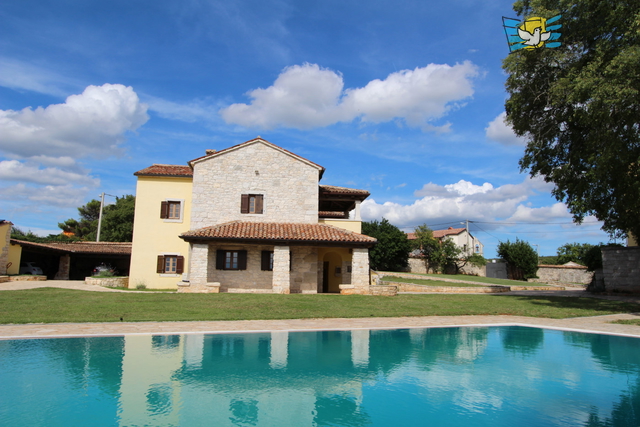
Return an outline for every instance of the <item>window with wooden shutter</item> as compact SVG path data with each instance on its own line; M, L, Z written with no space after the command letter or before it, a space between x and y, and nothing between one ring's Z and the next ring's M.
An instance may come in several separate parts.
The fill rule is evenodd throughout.
M167 219L169 214L169 202L167 201L162 201L161 203L161 207L160 218L163 219Z
M247 250L218 250L216 253L216 269L221 270L246 270L247 262Z
M274 252L272 251L262 251L261 256L261 270L266 271L273 271L273 256Z
M184 271L184 257L177 255L160 255L157 259L157 273L162 274L182 274Z
M260 194L242 194L241 197L241 214L262 214L264 210L264 196Z
M182 217L183 200L166 200L161 202L161 206L160 219L170 220L167 222L181 221Z

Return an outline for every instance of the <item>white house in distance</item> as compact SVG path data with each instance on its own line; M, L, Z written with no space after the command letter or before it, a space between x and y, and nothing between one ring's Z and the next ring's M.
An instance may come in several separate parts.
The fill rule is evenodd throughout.
M433 236L441 241L446 238L452 240L456 245L462 249L465 256L469 256L475 254L483 255L484 251L484 245L465 228L457 228L449 227L448 229L442 230L433 230ZM407 233L408 240L415 240L416 238L415 233Z
M360 203L370 195L367 191L319 184L325 168L258 137L244 143L218 151L208 149L205 155L182 165L153 165L133 174L138 177L129 286L144 285L151 288L177 288L181 292L306 293L351 293L368 294L370 285L368 251L376 243L376 239L361 234Z

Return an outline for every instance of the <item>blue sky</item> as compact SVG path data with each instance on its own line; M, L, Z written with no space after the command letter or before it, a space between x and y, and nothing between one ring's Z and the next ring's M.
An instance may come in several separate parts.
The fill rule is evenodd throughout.
M445 2L415 1L210 1L204 0L154 1L21 0L0 5L0 217L39 234L58 233L57 223L78 215L75 209L103 192L117 196L136 193L134 172L155 163L182 164L204 154L204 150L225 148L260 136L327 168L322 184L366 189L372 193L361 209L365 220L386 218L406 231L425 223L435 229L461 226L460 221L471 220L471 230L485 245L486 256L494 256L498 241L521 239L539 247L541 255L553 255L562 243L609 241L594 218L587 218L582 226L573 225L565 206L550 196L552 185L520 173L518 163L525 146L503 122L506 78L500 63L509 52L502 26L501 16L515 17L509 1L450 0Z

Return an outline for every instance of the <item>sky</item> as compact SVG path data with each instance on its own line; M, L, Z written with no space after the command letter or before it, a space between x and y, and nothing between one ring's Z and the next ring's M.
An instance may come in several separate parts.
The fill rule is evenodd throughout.
M609 240L600 223L590 216L578 227L565 206L550 195L554 185L521 172L518 164L526 145L504 122L505 80L501 65L509 51L502 26L502 16L516 17L509 0L390 1L376 0L269 1L157 0L120 1L68 0L49 1L23 0L0 4L0 218L40 235L59 234L58 222L78 217L77 208L106 192L105 201L113 204L115 197L135 193L135 172L156 163L182 165L212 149L220 150L259 136L327 168L321 184L365 189L372 193L361 207L364 221L387 219L408 233L423 223L435 230L469 225L470 231L485 244L485 257L494 257L500 241L526 240L542 255L555 255L558 247L573 242L597 244Z

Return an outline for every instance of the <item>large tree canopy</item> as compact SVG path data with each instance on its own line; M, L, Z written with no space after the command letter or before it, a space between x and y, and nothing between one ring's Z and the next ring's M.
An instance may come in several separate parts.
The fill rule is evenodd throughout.
M397 227L393 225L383 217L381 223L376 220L362 223L362 233L375 238L378 240L376 246L369 250L370 267L375 270L386 271L400 271L407 267L409 254L411 247L406 234Z
M132 242L135 201L135 196L131 195L127 195L120 197L116 197L116 204L106 205L103 209L103 214L101 230L101 241L122 242ZM72 233L75 238L92 241L96 240L97 231L100 207L100 201L93 199L85 205L78 208L79 220L73 219L69 219L57 225L64 231Z
M604 230L617 237L623 236L629 231L640 237L640 66L640 1L600 0L524 0L514 3L514 10L522 19L534 16L548 18L562 13L561 48L523 49L509 55L502 64L508 75L506 86L509 96L506 105L507 119L517 135L527 137L527 147L520 164L523 171L529 171L532 176L541 175L547 181L555 184L553 195L566 204L578 223L586 216L593 215L604 222Z

